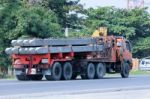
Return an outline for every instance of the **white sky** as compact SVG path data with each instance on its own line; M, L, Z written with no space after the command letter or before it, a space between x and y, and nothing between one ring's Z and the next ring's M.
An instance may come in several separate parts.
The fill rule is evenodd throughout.
M98 7L101 6L99 7L110 6L114 6L118 8L127 8L127 0L81 0L80 2L81 4L85 4L85 8L93 7L96 8L94 7ZM149 7L148 11L150 12L150 0L145 0L145 6Z

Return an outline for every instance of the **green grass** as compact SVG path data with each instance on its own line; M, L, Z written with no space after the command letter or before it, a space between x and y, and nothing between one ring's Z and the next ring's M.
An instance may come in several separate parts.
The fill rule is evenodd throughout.
M150 75L150 71L144 71L138 70L136 71L131 71L130 74L135 75Z
M136 70L132 71L131 70L130 75L150 75L150 71L145 71L137 70L135 71ZM106 74L106 77L118 77L119 76L120 78L120 73L115 73L117 74Z

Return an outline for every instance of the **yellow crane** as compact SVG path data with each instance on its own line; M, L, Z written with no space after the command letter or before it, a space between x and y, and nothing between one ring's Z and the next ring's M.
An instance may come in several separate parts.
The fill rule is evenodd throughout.
M98 37L103 36L107 36L107 27L101 27L99 28L93 32L92 37Z

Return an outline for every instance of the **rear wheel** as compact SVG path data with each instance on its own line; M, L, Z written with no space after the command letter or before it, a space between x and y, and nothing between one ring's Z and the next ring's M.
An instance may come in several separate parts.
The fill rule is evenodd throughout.
M128 63L127 62L123 62L121 66L121 74L122 78L128 78L129 77L130 67Z
M62 75L62 67L60 63L59 62L55 62L52 67L51 70L51 75L45 75L45 78L48 80L60 80L60 79Z
M24 74L20 75L16 75L16 78L21 81L23 81L30 80L28 76L26 75L22 75Z
M72 65L68 62L66 62L63 67L62 78L65 80L70 80L73 74Z
M93 79L95 75L95 67L93 63L89 63L85 71L85 74L82 74L81 77L83 79Z
M106 68L104 64L100 63L98 63L95 68L96 68L96 71L95 78L99 79L103 78L106 72Z
M14 73L15 73L17 79L21 81L23 81L30 80L28 75L25 74L25 69L15 69Z

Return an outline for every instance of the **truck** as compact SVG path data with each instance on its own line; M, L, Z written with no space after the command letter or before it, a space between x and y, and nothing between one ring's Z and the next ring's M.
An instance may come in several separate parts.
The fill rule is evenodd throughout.
M81 79L102 79L105 75L107 73L111 74L120 73L122 78L127 78L129 77L129 73L132 67L132 58L131 45L129 41L123 37L121 36L96 36L98 37L80 38L74 38L54 39L50 38L42 39L37 38L31 39L12 40L11 45L12 43L12 47L8 48L6 48L5 52L10 55L11 55L12 59L12 65L14 69L14 73L17 79L20 80L41 80L45 76L46 80L69 80L78 78L76 77L81 75Z

